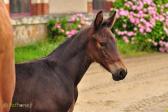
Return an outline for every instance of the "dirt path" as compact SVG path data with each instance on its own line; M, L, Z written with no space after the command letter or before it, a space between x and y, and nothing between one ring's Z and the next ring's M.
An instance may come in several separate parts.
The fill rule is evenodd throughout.
M125 62L127 65L129 74L128 75L124 81L116 82L113 81L112 78L111 74L110 74L104 70L98 65L97 64L93 64L90 68L90 69L84 77L82 81L79 86L79 95L77 103L74 112L168 112L168 54L157 54L155 55L142 57L126 59Z

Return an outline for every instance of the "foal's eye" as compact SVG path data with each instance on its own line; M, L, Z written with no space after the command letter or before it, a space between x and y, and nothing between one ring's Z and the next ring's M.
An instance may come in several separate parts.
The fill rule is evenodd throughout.
M107 43L105 42L100 42L101 47L103 47L103 48L107 47Z

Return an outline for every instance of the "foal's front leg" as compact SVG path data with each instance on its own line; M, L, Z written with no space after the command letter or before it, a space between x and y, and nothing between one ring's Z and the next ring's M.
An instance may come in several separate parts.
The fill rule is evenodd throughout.
M68 111L69 112L73 112L75 104L75 102L74 100L70 107Z
M68 112L73 112L75 104L77 100L78 96L78 88L76 87L74 91L74 98L73 103L72 103Z

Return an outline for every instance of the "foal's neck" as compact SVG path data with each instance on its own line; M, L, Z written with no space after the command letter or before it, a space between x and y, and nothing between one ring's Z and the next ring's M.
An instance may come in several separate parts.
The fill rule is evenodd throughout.
M85 50L81 50L78 54L68 61L66 63L64 67L68 70L70 77L71 75L72 81L73 81L75 86L79 85L78 84L81 80L88 69L92 62L90 58L88 56Z
M82 31L75 36L74 38L69 44L66 48L65 51L64 58L64 62L67 62L64 65L64 67L68 70L70 77L71 75L72 81L73 81L75 86L77 86L80 81L89 67L92 62L90 58L87 53L87 50L86 50L89 37L89 29L84 29L86 30Z
M71 76L73 82L76 87L80 81L85 73L89 67L92 61L91 60L87 54L87 53L86 49L89 37L89 28L88 28L78 33L71 39L67 41L57 49L49 56L50 60L55 61L59 65L63 67L67 70L69 75Z

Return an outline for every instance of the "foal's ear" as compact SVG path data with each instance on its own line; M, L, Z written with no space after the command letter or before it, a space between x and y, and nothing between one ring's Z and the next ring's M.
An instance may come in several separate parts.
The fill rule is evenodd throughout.
M103 11L102 10L98 12L94 21L94 26L95 30L98 30L102 24L103 20Z
M108 27L111 28L112 28L115 22L116 18L116 11L113 11L112 15L110 16L112 17L110 17L106 20L103 22L103 25Z

